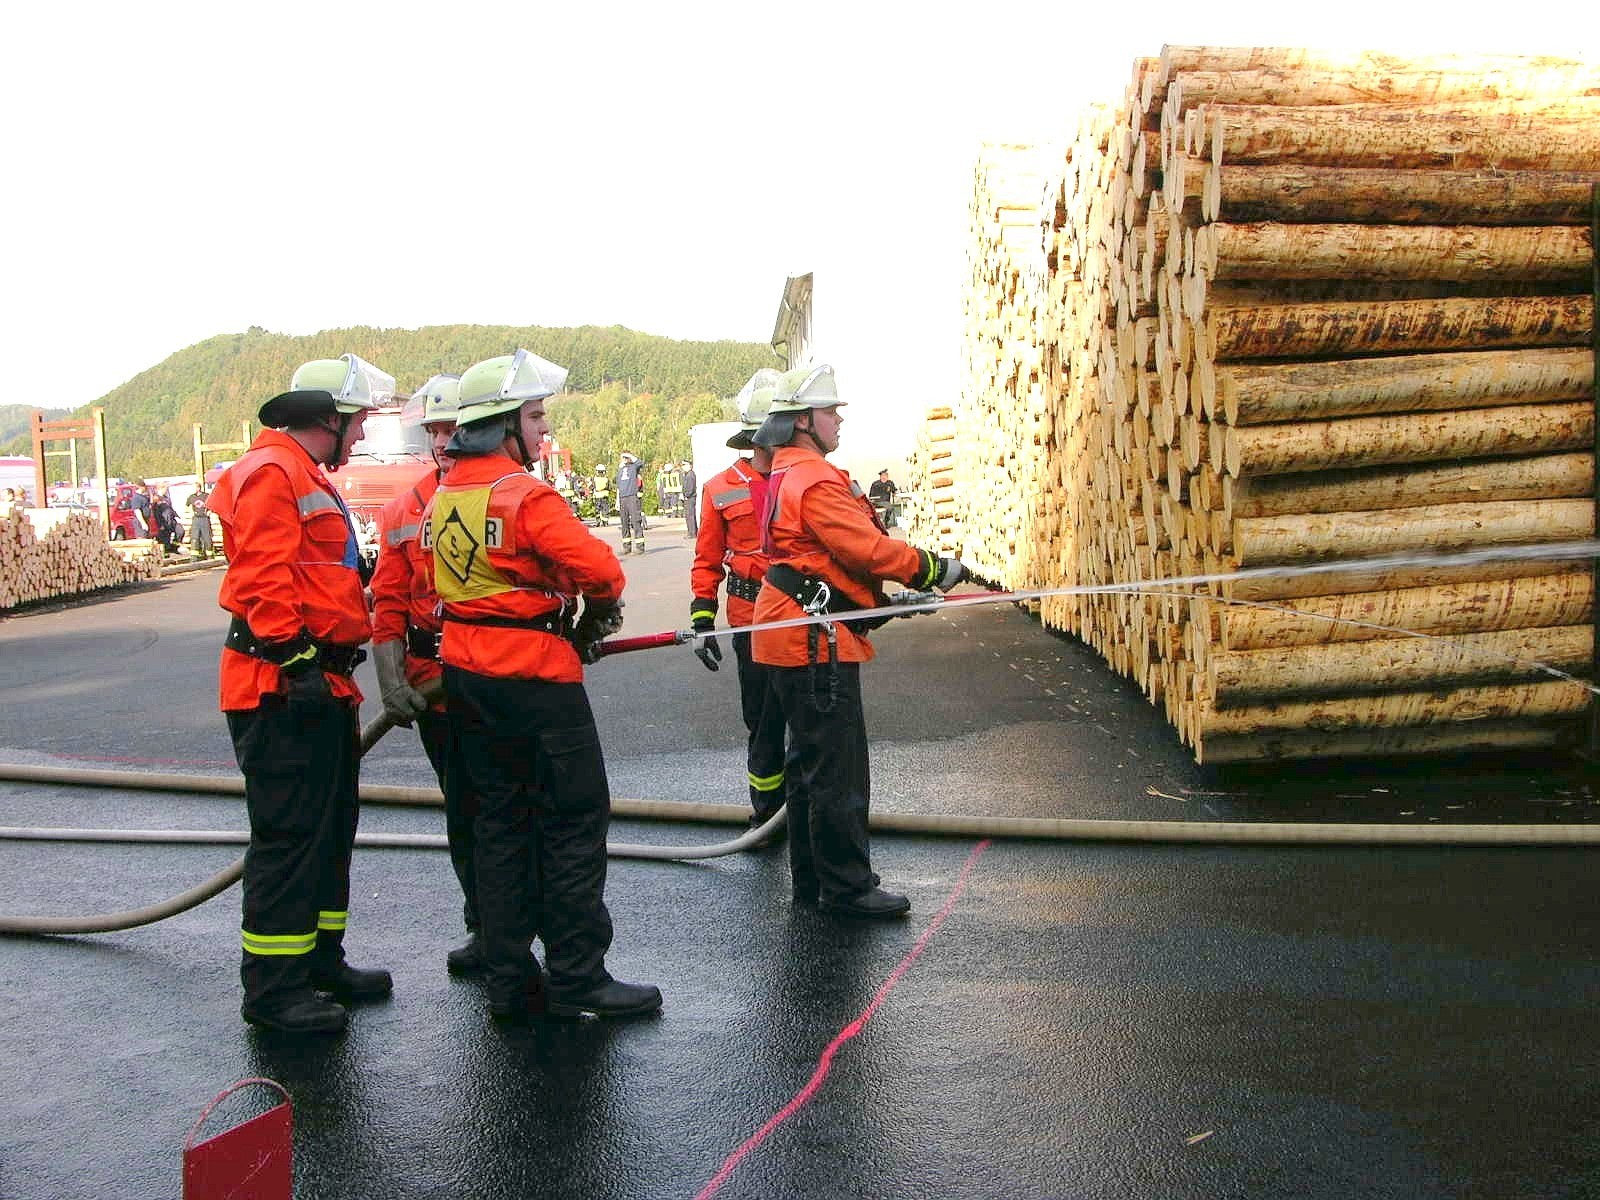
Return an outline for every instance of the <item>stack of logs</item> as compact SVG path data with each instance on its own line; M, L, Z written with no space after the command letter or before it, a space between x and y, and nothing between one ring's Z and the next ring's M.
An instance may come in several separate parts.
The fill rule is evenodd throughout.
M10 517L0 517L0 611L10 610L29 603L83 593L161 576L162 549L152 541L141 553L125 555L108 542L104 529L96 518L86 513L51 509L35 510L38 526L26 510L18 509Z
M942 554L955 554L958 544L955 528L954 454L955 424L951 407L937 407L927 412L911 458L910 476L920 481L918 487L902 489L897 495L900 523L913 525L922 533L918 544Z
M1600 179L1600 66L1504 56L1420 60L1288 50L1174 47L1138 63L1123 104L1088 114L1068 147L988 147L977 168L967 303L968 374L955 417L956 532L964 558L1004 587L1080 587L1248 572L1241 579L1046 599L1042 619L1085 638L1160 705L1202 762L1554 745L1570 735L1591 693L1540 668L1587 674L1593 641L1590 563L1494 559L1467 565L1330 571L1333 560L1479 550L1587 539L1595 534L1590 190Z

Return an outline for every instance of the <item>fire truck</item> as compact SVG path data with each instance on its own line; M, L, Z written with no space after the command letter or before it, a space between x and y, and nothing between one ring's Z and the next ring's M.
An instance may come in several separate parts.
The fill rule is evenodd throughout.
M429 437L421 427L403 420L404 404L386 404L367 413L363 438L354 445L348 463L330 476L352 514L364 523L374 522L383 506L434 468ZM538 473L548 482L553 482L557 470L571 470L571 454L547 434L539 450Z

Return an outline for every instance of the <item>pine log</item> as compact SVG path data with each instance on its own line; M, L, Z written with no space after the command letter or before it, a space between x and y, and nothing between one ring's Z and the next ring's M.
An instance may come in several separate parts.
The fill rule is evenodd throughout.
M1593 454L1577 452L1414 466L1384 467L1240 479L1220 475L1221 498L1206 507L1219 508L1229 519L1297 514L1395 509L1473 501L1574 498L1594 494Z
M1233 523L1233 555L1241 569L1289 563L1361 558L1409 552L1451 553L1470 549L1584 540L1594 534L1594 504L1591 499L1450 504L1403 509L1236 519Z
M1466 72L1417 70L1401 71L1364 66L1339 68L1262 68L1234 71L1187 71L1174 78L1167 87L1167 115L1180 115L1201 104L1265 105L1289 107L1383 103L1433 103L1521 98L1600 95L1600 69L1590 64L1581 67L1513 68Z
M1349 105L1284 108L1267 105L1211 105L1200 111L1212 160L1218 164L1285 162L1359 167L1585 171L1600 170L1600 96L1549 100Z
M1206 691L1216 709L1244 707L1279 697L1303 698L1448 688L1497 682L1542 681L1556 672L1577 673L1589 670L1593 645L1592 625L1500 631L1439 637L1427 636L1376 641L1213 653L1207 664Z
M1223 419L1230 425L1247 425L1366 414L1467 408L1586 399L1593 393L1594 357L1589 349L1560 347L1460 352L1301 363L1234 364L1215 368L1215 388Z
M1408 170L1398 171L1375 168L1323 167L1287 164L1253 166L1232 164L1220 167L1206 166L1198 183L1194 165L1185 167L1184 187L1199 196L1201 214L1206 221L1261 222L1500 226L1575 225L1587 223L1591 189L1600 179L1596 172Z
M1527 346L1587 346L1593 317L1593 300L1585 294L1556 296L1337 302L1210 308L1201 319L1197 348L1216 361L1245 358L1294 358L1457 349L1469 345L1484 348Z
M1580 449L1594 444L1594 412L1592 402L1518 405L1451 412L1430 412L1226 428L1225 438L1212 437L1212 466L1217 467L1220 444L1222 469L1236 478L1393 463L1500 456Z
M1239 570L1236 559L1214 556L1206 561L1205 574L1223 576L1213 587L1227 601L1266 602L1360 592L1440 586L1464 582L1515 578L1588 569L1590 559L1516 559L1488 557L1482 561L1444 565L1428 562L1402 566L1342 568L1335 564L1318 564L1316 570L1306 570L1304 565L1290 565L1238 578L1231 574Z
M1455 754L1467 752L1508 752L1574 745L1580 735L1581 721L1535 720L1482 722L1405 728L1324 732L1273 732L1204 739L1196 744L1196 762L1209 765L1249 762L1341 758Z
M1392 73L1489 74L1499 72L1548 71L1586 72L1594 66L1580 58L1507 54L1450 54L1412 55L1370 50L1351 51L1288 47L1262 47L1167 45L1162 48L1158 70L1149 79L1149 86L1164 94L1178 72L1329 71Z
M1424 727L1473 722L1575 717L1583 715L1594 697L1586 684L1555 680L1534 683L1478 686L1445 690L1286 701L1250 707L1219 710L1200 706L1194 716L1192 732L1200 741L1277 731L1298 732Z
M1195 253L1199 271L1209 279L1322 279L1356 275L1370 279L1470 281L1509 278L1566 283L1584 280L1592 269L1593 256L1587 227L1549 226L1522 227L1329 224L1295 225L1276 223L1231 224L1218 222L1197 232Z
M1409 633L1451 634L1510 629L1588 624L1592 619L1594 585L1591 571L1306 598L1287 606L1224 606L1220 612L1220 643L1222 650L1245 650L1391 638Z

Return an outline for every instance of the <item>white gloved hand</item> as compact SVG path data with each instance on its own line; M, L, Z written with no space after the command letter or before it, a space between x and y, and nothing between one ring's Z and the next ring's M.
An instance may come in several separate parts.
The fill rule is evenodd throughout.
M952 557L942 557L937 560L937 573L933 580L933 586L941 592L946 592L970 576L970 571L959 559Z
M409 727L416 716L427 711L429 702L407 682L404 671L405 644L401 639L374 644L372 656L378 677L380 695L385 713L398 725Z

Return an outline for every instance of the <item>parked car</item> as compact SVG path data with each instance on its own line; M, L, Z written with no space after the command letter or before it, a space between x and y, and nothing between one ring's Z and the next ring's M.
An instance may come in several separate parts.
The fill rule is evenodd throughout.
M110 506L111 540L121 540L138 538L144 536L131 502L135 490L132 484L122 483L116 485L116 497Z

